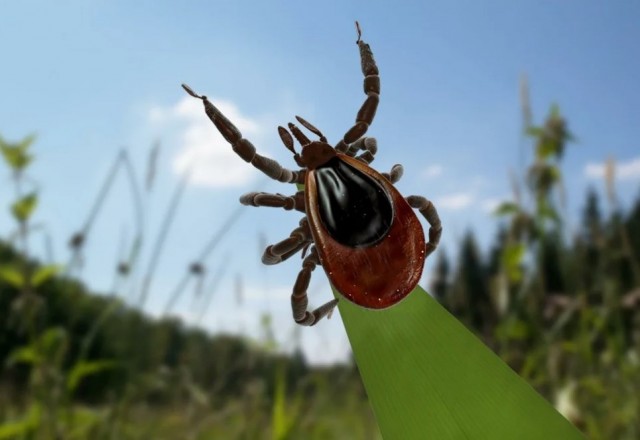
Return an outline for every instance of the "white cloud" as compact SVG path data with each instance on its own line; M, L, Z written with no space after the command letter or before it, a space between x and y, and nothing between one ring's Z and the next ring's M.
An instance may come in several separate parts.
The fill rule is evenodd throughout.
M442 166L438 164L434 164L427 167L423 170L422 175L425 178L429 179L437 177L441 175L442 175L443 170Z
M505 201L509 200L505 197L506 198L490 198L483 200L481 204L484 211L489 213L493 213L498 206Z
M622 180L631 180L640 178L640 157L623 162L615 162L615 167L614 169L616 178ZM605 163L588 163L584 169L584 174L589 178L596 179L600 179L604 178L607 164Z
M177 126L179 150L172 160L172 168L175 173L180 175L189 169L191 170L190 183L195 185L211 187L227 187L244 185L257 175L254 168L239 157L213 125L204 112L202 101L186 96L172 107L154 107L149 110L148 117L152 125L161 130L171 127ZM255 142L261 131L257 122L241 114L233 103L212 98L217 108L248 138Z
M584 169L584 173L587 177L595 179L599 179L604 178L605 172L605 164L597 163L588 163Z
M473 201L472 195L469 193L462 192L458 193L455 193L439 197L435 202L436 208L443 210L460 210L465 208L471 205Z

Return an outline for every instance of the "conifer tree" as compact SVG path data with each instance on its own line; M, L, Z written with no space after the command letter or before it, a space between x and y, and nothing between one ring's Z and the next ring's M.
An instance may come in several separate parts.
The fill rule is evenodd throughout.
M452 287L452 312L462 317L464 321L473 328L484 333L492 323L493 307L490 296L486 268L484 264L473 232L467 231L462 241L454 283Z
M433 270L431 284L429 288L430 293L441 303L448 308L447 299L450 284L449 280L450 272L450 264L444 249L440 249L437 255L435 266Z

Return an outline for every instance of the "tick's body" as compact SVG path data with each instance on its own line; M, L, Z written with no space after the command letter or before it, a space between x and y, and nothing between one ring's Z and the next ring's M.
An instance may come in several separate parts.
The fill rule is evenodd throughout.
M335 288L347 299L364 307L376 309L385 308L396 303L410 293L418 282L422 273L425 256L424 235L420 222L405 199L385 177L367 165L351 157L338 153L331 168L343 168L356 171L356 179L345 178L345 172L322 173L323 167L307 172L305 183L305 204L311 231L321 264ZM358 180L357 171L368 178ZM330 200L334 202L328 209L323 209ZM336 231L332 223L341 228ZM370 206L357 206L364 203Z
M377 144L374 138L364 136L375 115L379 99L380 81L376 64L369 46L360 39L360 29L356 22L366 98L356 117L356 122L333 148L318 129L300 117L295 117L303 126L319 137L319 141L310 141L298 127L289 122L289 131L278 126L280 137L301 169L297 171L288 170L275 161L258 154L255 148L223 114L204 96L200 96L187 86L182 86L190 95L203 100L207 115L239 156L275 180L306 185L305 189L292 196L262 193L247 193L239 199L245 205L280 207L288 210L295 209L307 214L288 238L268 247L261 258L265 264L278 264L301 250L309 250L295 284L291 298L294 321L302 325L313 325L333 310L338 300L330 301L311 312L307 311L307 290L312 272L318 264L322 265L330 281L345 298L365 308L380 309L392 306L411 292L420 279L425 260L438 244L442 229L436 209L430 201L420 196L403 197L393 185L402 176L402 167L396 164L389 173L380 173L369 166L377 150ZM418 209L430 225L429 238L426 243L422 227L412 208ZM301 155L295 151L293 137L302 145Z

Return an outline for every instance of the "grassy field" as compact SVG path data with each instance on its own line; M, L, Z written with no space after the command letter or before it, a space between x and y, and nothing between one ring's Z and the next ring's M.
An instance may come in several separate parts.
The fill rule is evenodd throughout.
M94 296L72 272L90 229L88 225L71 239L72 258L67 266L36 262L29 253L32 215L38 205L38 194L22 191L33 156L33 137L14 143L0 141L8 172L13 179L16 197L9 205L17 227L0 246L0 439L375 439L381 437L355 364L319 368L307 364L301 354L283 355L275 346L230 335L210 335L172 319L153 320L114 297ZM443 253L436 254L435 277L429 290L439 301L591 439L638 439L640 430L640 199L628 210L615 205L614 162L610 162L605 184L610 195L611 215L603 216L597 194L588 193L578 233L568 236L561 200L563 152L572 139L567 122L555 106L540 126L530 125L527 130L534 156L525 174L514 181L514 198L496 208L497 236L489 253L480 253L472 231L461 240L458 261L450 263ZM116 267L115 280L126 278L138 265L140 236ZM93 209L97 213L117 170L132 171L125 152L117 158ZM189 275L197 278L200 272L196 264ZM271 324L265 316L265 335ZM132 182L132 193L142 193Z

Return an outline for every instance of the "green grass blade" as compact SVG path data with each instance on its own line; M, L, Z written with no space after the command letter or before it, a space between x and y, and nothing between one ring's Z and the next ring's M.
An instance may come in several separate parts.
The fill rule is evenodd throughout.
M391 308L379 311L363 309L342 298L339 308L369 399L375 413L381 433L386 440L435 439L582 439L583 435L488 348L421 288L417 287L407 298Z

